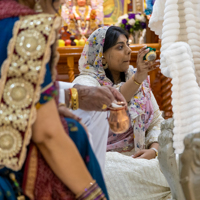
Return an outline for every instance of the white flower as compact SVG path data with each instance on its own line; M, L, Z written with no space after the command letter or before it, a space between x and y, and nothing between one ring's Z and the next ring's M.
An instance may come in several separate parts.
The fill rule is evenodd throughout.
M141 22L146 22L146 19L144 15L141 15Z
M132 26L135 24L135 20L133 19L131 19L127 22Z
M142 15L136 14L135 18L141 22L146 22L146 20L144 16L145 15Z
M126 14L121 16L118 18L118 20L116 24L114 25L119 26L120 26L120 22L121 24L123 19L128 19L128 14Z

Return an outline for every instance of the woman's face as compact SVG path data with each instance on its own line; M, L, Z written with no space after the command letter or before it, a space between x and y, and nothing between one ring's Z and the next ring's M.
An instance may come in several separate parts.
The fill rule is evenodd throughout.
M107 50L103 55L104 56L106 61L108 65L109 71L110 69L111 73L113 72L125 72L129 67L131 55L131 49L129 48L129 44L127 39L126 36L121 34L118 39L116 45Z

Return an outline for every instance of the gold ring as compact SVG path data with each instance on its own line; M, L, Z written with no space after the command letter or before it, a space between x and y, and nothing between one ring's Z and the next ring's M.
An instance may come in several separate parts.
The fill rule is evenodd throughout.
M103 103L102 110L104 110L108 107L106 106L108 105L104 104Z

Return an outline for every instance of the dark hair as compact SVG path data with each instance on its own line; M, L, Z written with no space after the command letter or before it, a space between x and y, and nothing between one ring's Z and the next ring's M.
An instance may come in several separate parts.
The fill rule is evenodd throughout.
M129 34L125 30L120 27L114 26L110 26L112 27L109 27L106 33L105 41L103 49L103 53L105 53L105 52L116 44L118 39L120 35L124 35L127 39L128 41L129 37ZM114 84L114 80L112 75L109 69L107 69L109 68L105 69L105 71L107 78L109 78ZM122 72L120 74L121 81L124 82L125 82L125 74L126 73Z
M52 0L52 4L51 2L52 7L57 14L58 14L58 11L60 11L56 9L53 4L56 0Z

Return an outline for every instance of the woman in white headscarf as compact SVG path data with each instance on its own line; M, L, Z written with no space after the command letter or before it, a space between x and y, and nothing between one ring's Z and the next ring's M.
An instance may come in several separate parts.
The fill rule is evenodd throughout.
M167 196L170 195L170 190L166 180L159 168L159 164L157 159L155 159L158 147L158 137L160 133L160 124L163 120L160 111L149 84L148 72L155 69L157 62L151 63L143 61L143 58L148 51L145 46L139 52L137 62L137 70L129 65L131 53L128 42L128 35L124 30L118 27L110 26L112 27L103 27L95 31L89 38L85 46L81 57L79 63L80 76L75 79L74 83L92 86L99 86L108 85L117 88L123 95L128 103L128 107L131 123L129 130L125 133L117 135L110 132L106 116L101 116L101 112L87 112L79 110L74 112L84 119L87 114L87 120L86 124L92 135L92 139L94 144L94 150L101 165L103 156L99 159L98 153L104 154L107 148L105 170L105 177L108 190L111 199L116 200L135 200L150 199L154 200L167 199ZM105 107L103 101L101 106ZM99 146L100 142L103 145Z

